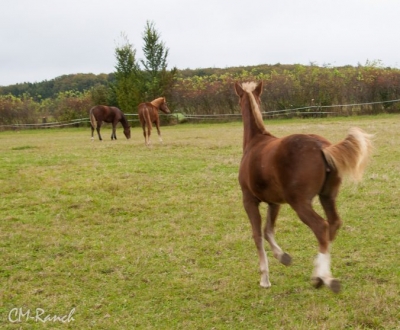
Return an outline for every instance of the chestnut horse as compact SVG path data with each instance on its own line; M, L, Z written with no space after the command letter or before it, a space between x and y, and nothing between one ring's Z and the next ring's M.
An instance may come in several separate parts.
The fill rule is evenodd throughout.
M160 110L168 115L171 112L167 106L166 100L163 96L150 102L144 103L139 104L138 111L139 119L141 123L145 140L145 145L148 146L150 145L150 139L152 127L153 122L156 126L160 142L162 143L162 140L160 130L160 123L158 111ZM147 134L146 131L146 125L147 127Z
M332 144L321 136L310 134L296 134L281 138L275 137L265 129L260 109L260 97L263 86L261 81L258 85L254 83L235 84L235 90L239 98L244 128L243 153L239 173L239 182L241 187L244 208L251 223L254 242L258 252L261 275L260 285L266 288L270 286L268 262L263 243L263 237L267 240L275 258L285 265L291 264L291 257L281 249L274 238L274 227L281 204L288 203L301 219L314 233L319 243L319 251L315 260L315 267L312 277L312 282L315 287L326 285L335 293L340 291L340 282L331 276L330 263L330 246L342 222L337 211L335 202L343 176L349 176L357 181L361 179L372 148L371 136L358 128L351 128L346 138L337 144ZM312 209L312 200L317 194L327 218L327 222ZM266 224L262 234L262 222L259 209L260 202L265 202L268 206Z
M120 121L124 129L124 134L128 140L131 136L130 127L126 118L122 111L116 107L99 105L90 109L91 134L91 139L94 139L93 135L95 128L98 134L99 140L103 140L100 133L100 129L103 121L107 123L112 123L112 130L111 139L117 139L116 134L116 126Z

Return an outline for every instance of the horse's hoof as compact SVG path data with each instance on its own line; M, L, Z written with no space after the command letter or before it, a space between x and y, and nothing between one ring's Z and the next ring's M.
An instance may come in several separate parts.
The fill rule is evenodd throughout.
M283 264L283 265L288 266L291 264L292 260L291 256L289 254L285 253L283 254L282 254L279 261Z
M324 284L322 279L318 277L313 277L312 279L311 277L311 282L314 287L317 288L317 289L322 287L323 285Z
M260 286L265 289L267 289L271 287L271 283L269 282L264 282L266 283L260 282Z
M329 287L331 290L331 291L335 293L339 293L341 289L340 281L336 279L332 279L331 283L330 281Z

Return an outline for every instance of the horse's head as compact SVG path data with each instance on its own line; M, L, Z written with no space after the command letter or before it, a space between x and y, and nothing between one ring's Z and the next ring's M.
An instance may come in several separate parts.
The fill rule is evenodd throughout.
M129 126L123 129L125 130L123 131L125 136L126 136L127 139L130 139L131 137L131 131Z
M167 103L165 98L163 98L163 101L160 106L159 109L163 112L167 114L171 113L170 109L168 108Z
M239 97L239 104L241 105L242 102L245 96L252 94L254 96L249 98L251 102L255 101L259 107L261 102L260 97L262 93L263 86L263 82L262 81L259 83L252 82L248 82L241 84L240 85L237 81L235 84L235 91L236 93Z

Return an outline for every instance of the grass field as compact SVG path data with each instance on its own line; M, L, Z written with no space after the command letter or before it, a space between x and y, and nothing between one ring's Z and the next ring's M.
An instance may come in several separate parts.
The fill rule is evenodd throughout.
M365 117L266 121L267 129L277 136L299 133L317 133L336 143L344 137L351 126L358 126L375 135L375 152L362 183L356 186L345 182L338 199L338 208L344 222L332 249L332 273L342 282L342 291L336 295L326 288L314 289L309 282L318 245L313 235L288 206L283 207L277 222L277 241L293 258L293 265L285 267L272 257L268 247L272 288L267 290L259 287L258 261L249 222L243 209L237 177L242 145L242 123L183 125L162 127L164 144L160 146L154 130L152 148L146 148L140 128L132 129L132 140L126 141L119 126L116 141L109 140L111 128L102 128L104 141L90 142L90 128L59 129L0 132L0 253L0 329L319 329L400 329L400 258L400 115ZM322 210L316 200L315 209Z

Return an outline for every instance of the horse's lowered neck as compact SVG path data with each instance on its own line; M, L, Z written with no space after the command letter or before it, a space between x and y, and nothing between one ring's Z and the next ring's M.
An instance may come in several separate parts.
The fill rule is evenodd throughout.
M122 125L124 128L128 128L129 126L129 124L124 114L121 114L121 116L120 121Z

